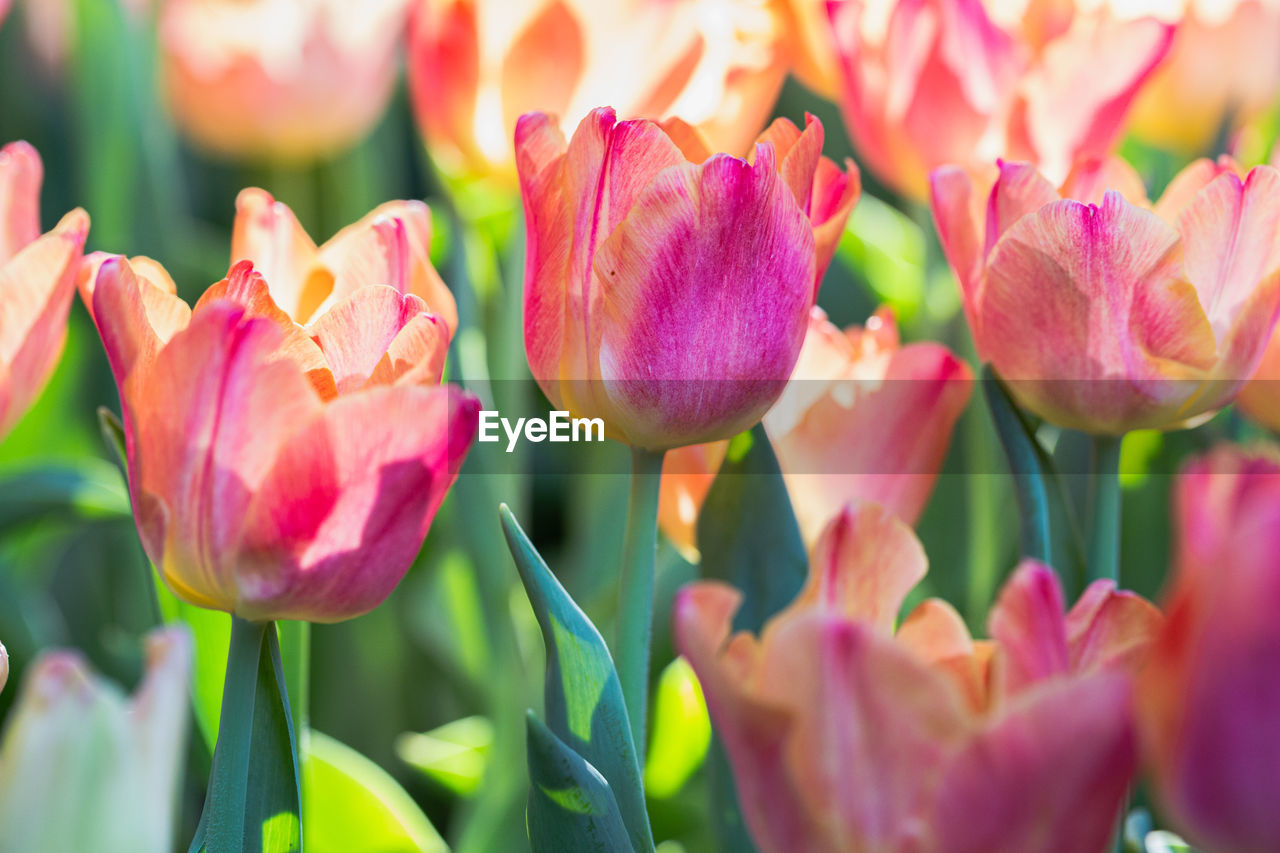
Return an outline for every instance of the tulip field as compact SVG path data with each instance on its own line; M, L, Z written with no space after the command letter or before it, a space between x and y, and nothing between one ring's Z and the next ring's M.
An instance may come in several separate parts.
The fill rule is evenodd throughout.
M0 853L1280 853L1280 0L0 0Z

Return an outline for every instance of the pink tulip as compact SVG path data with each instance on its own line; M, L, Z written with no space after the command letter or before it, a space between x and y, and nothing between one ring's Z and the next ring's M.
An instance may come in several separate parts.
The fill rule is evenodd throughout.
M9 672L9 662L7 652L2 643L0 643L0 690L3 690L8 678Z
M870 850L900 853L1100 853L1107 844L1138 761L1131 710L1131 676L1161 618L1152 605L1103 581L1095 583L1066 614L1054 572L1029 560L1009 580L989 619L992 641L973 642L958 614L941 600L926 600L893 630L905 596L927 571L923 551L908 528L876 506L837 515L814 548L809 583L793 603L769 622L759 636L729 631L741 594L718 582L698 582L680 591L675 606L676 641L702 683L713 722L728 751L745 820L761 852L851 853Z
M338 153L363 139L383 113L393 91L398 67L398 44L405 28L408 0L214 0L165 0L159 13L160 76L168 105L179 128L200 146L220 155L268 161L306 162Z
M69 212L50 233L40 234L39 197L43 174L42 163L35 149L22 141L0 148L0 438L6 435L34 403L58 364L65 339L67 319L78 267L89 226L89 216L80 208Z
M742 155L767 120L787 72L783 43L789 32L780 6L755 0L666 0L659 2L624 0L417 0L411 26L408 71L413 105L429 149L448 174L494 176L510 181L516 171L510 143L519 116L536 109L557 115L567 128L577 125L599 103L615 103L623 117L663 118L679 114L693 122L711 139L716 150Z
M1179 478L1176 489L1176 514L1179 530L1175 575L1166 602L1168 621L1157 641L1137 692L1145 745L1156 790L1172 821L1196 846L1219 853L1260 853L1280 849L1280 817L1274 805L1280 782L1280 626L1274 615L1280 606L1280 462L1273 452L1249 453L1225 446L1191 463Z
M784 394L763 419L786 482L788 492L805 541L812 543L831 518L849 503L879 503L907 523L914 524L924 510L948 448L953 427L968 402L972 387L972 371L943 346L929 342L900 346L893 314L882 308L863 328L854 326L842 331L828 321L821 309L814 309L799 360ZM694 547L693 531L699 509L724 456L726 443L681 448L666 455L659 518L666 536L687 552Z
M984 176L949 167L933 174L933 210L942 243L962 288L966 315L980 356L994 366L1023 406L1056 424L1095 433L1119 434L1137 428L1175 428L1228 404L1259 364L1280 307L1280 172L1263 165L1243 175L1231 161L1197 161L1178 175L1155 205L1148 202L1141 182L1128 164L1116 159L1080 163L1059 189L1026 163L1001 163L993 187Z
M750 163L723 154L692 163L673 136L656 123L643 120L617 122L611 109L593 110L567 145L553 120L539 112L521 117L515 137L528 232L524 311L525 347L532 373L556 408L604 420L605 434L637 447L662 449L728 437L757 422L781 392L797 358L815 296L816 260L812 196L820 162L808 136L794 146L807 152L803 159L760 142Z
M1108 14L1077 12L1071 3L1031 2L1020 11L973 0L841 0L829 4L843 79L842 108L853 141L876 176L904 195L922 200L928 193L928 173L945 164L968 166L993 162L999 156L1036 163L1055 182L1063 180L1077 157L1105 155L1121 133L1126 112L1139 87L1168 51L1174 28L1150 18L1119 22Z
M173 283L154 261L95 256L82 277L82 294L98 325L120 391L125 417L130 488L140 536L151 559L175 593L193 603L255 620L298 619L331 623L365 613L384 600L415 559L435 512L456 475L477 427L478 401L439 382L449 330L418 296L384 284L348 282L350 289L304 327L289 317L251 261L240 261L191 308L175 296Z

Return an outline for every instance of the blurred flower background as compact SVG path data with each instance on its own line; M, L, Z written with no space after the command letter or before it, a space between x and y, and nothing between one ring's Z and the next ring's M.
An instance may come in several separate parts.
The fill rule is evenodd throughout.
M668 444L721 439L668 453L660 512L648 744L639 748L654 840L664 853L737 850L711 819L723 767L694 670L732 692L712 646L727 635L733 607L719 587L678 588L711 573L703 534L724 518L702 519L717 470L740 471L752 440L772 445L807 548L849 504L880 503L932 567L911 566L888 616L945 599L970 646L1036 581L1071 603L1087 588L1084 558L1068 536L1054 541L1049 570L1020 562L1017 490L977 379L983 359L1018 381L1035 372L1025 362L1047 330L1019 322L1030 309L996 286L1012 240L985 201L1002 181L1022 213L1077 199L1082 210L1143 217L1150 198L1188 254L1222 234L1162 208L1229 174L1240 197L1250 168L1270 161L1280 125L1280 9L1270 0L1168 3L918 0L143 0L0 0L0 145L0 192L0 353L6 362L0 416L0 654L0 852L166 849L163 841L32 842L4 821L32 821L46 790L37 750L73 774L112 763L114 783L156 803L145 837L190 839L200 818L219 714L232 620L181 601L158 586L138 535L105 408L121 410L111 366L85 303L72 300L80 251L126 255L192 305L242 257L296 298L280 308L298 324L331 310L346 282L390 284L437 316L444 377L512 420L574 405L555 386L562 358L599 359L600 340L531 343L526 361L526 247L553 288L575 261L543 236L527 248L525 230L578 205L581 176L570 168L542 181L581 123L644 118L666 153L700 174L731 168L713 152L745 157L806 250L787 271L786 317L767 299L755 325L738 304L715 327L763 336L751 354L800 361L781 398L750 400L751 415L680 431ZM425 546L392 593L347 609L272 610L274 616L357 617L337 624L281 623L281 647L303 759L303 823L311 852L502 851L527 849L525 708L540 706L545 655L536 620L499 533L498 502L507 502L567 591L607 638L619 620L615 573L628 503L628 449L613 444L475 446L435 517ZM1280 347L1254 327L1217 373L1215 334L1276 310L1271 251L1233 269L1227 302L1206 295L1180 318L1204 353L1175 340L1160 365L1186 358L1195 386L1163 387L1158 412L1081 398L1011 383L1010 396L1047 420L1029 427L1055 463L1054 512L1079 520L1090 514L1091 437L1073 428L1126 433L1119 445L1122 586L1157 602L1174 561L1176 475L1188 459L1224 442L1261 442L1280 424ZM1164 802L1193 815L1207 838L1246 839L1230 849L1262 850L1278 836L1249 800L1248 830L1221 824L1180 757L1195 748L1162 726L1157 734L1160 766L1178 765ZM1256 586L1195 595L1217 553L1180 562L1179 594L1200 632L1227 648L1247 641L1205 626ZM1275 247L1276 174L1265 167L1247 184L1252 212ZM75 791L46 820L114 814L134 804ZM1204 660L1165 662L1148 687L1177 698ZM38 265L45 292L34 308L7 294ZM172 688L190 669L193 702L187 738ZM636 350L697 364L719 351L710 338L692 353ZM1267 349L1262 371L1241 400L1257 424L1228 402ZM692 663L679 659L670 630L676 601ZM670 435L642 422L633 443L664 446ZM1105 674L1080 671L1053 683L1063 694ZM1159 804L1138 789L1131 804L1164 826ZM179 758L183 769L130 763L148 752ZM1124 731L1115 762L1137 765L1133 732ZM1180 505L1193 524L1205 513L1185 486ZM1107 812L1079 831L1089 839L1110 829ZM368 249L396 222L395 249ZM1077 156L1122 156L1077 172ZM873 651L891 659L906 627ZM652 292L658 273L639 271L637 292ZM763 414L763 429L728 437ZM1114 366L1086 348L1080 362ZM929 689L955 691L929 670ZM43 240L50 258L20 251Z

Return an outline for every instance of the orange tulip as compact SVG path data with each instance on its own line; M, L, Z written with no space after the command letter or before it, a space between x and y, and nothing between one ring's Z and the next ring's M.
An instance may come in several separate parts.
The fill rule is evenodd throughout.
M730 631L741 594L721 582L697 582L678 593L674 615L677 646L701 681L713 722L728 752L745 820L761 852L852 853L871 850L925 853L1099 853L1105 850L1136 768L1137 752L1131 705L1131 678L1161 620L1154 606L1104 580L1091 585L1074 608L1064 614L1061 589L1052 570L1028 560L1012 575L988 619L993 640L973 642L958 614L943 601L926 600L893 630L906 593L926 574L924 553L909 528L876 506L837 515L814 548L809 583L792 604L769 622L759 636Z
M983 166L1000 157L1030 161L1056 182L1062 181L1078 157L1106 155L1121 133L1126 112L1141 83L1166 54L1174 28L1151 18L1121 21L1104 12L1081 13L1070 3L1040 0L1023 4L986 3L979 0L840 0L830 5L842 76L841 103L850 134L868 166L881 181L914 200L928 197L928 174L942 165Z
M751 140L767 120L785 75L784 18L769 0L531 0L419 0L411 27L409 78L416 113L430 150L449 172L513 177L515 163L510 144L518 116L535 110L557 115L565 128L573 128L598 104L613 103L624 117L661 118L676 115L689 119L710 137L714 150L746 154Z
M200 146L224 156L272 161L305 162L336 154L363 139L383 113L396 81L398 43L405 25L408 0L221 0L164 0L160 17L160 74L168 105L179 128Z
M22 141L0 148L0 439L7 434L32 405L48 381L59 360L65 339L67 319L75 280L89 226L89 216L80 208L67 213L53 230L41 236L39 212L39 196L43 175L41 159L33 148Z
M1260 118L1271 107L1280 88L1280 56L1273 47L1280 41L1280 4L1272 0L1230 0L1215 2L1185 1L1170 19L1178 27L1170 54L1141 89L1133 109L1131 127L1134 135L1152 144L1193 155L1209 150L1224 131L1230 132Z
M1141 180L1123 160L1082 161L1059 189L1026 163L1001 163L993 188L988 177L953 168L940 169L933 175L933 209L941 241L962 288L966 314L980 356L993 365L1022 405L1056 424L1095 433L1116 434L1139 428L1173 429L1229 403L1259 364L1280 307L1280 171L1264 165L1245 174L1230 160L1195 162L1178 175L1154 205L1148 202Z
M778 459L804 540L812 543L829 520L849 502L878 502L910 525L915 523L925 506L948 448L953 427L971 397L972 371L943 346L927 342L900 346L892 312L882 309L862 328L838 329L815 308L801 354L786 390L763 420ZM728 446L725 442L679 449L668 454L664 462L659 521L666 536L687 552L693 550L697 514Z
M344 251L316 253L285 209L252 192L242 197L236 252L263 252L263 267L281 276L278 292L249 260L241 260L191 308L176 297L173 282L152 260L96 256L82 275L82 292L103 338L124 406L131 495L143 544L169 586L187 601L254 620L299 619L327 622L351 618L373 608L387 596L415 559L436 510L454 479L477 428L478 401L439 382L450 328L412 289L422 278L401 219L381 217L336 241Z
M1172 821L1196 846L1219 853L1260 853L1280 849L1280 816L1275 807L1280 780L1280 629L1276 616L1280 603L1280 459L1273 451L1252 453L1226 446L1188 465L1176 484L1176 511L1179 533L1174 579L1165 604L1169 619L1156 644L1137 691L1145 744L1156 790Z

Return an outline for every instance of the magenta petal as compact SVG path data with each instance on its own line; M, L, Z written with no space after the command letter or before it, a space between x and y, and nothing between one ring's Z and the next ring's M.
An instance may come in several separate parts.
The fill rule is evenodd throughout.
M814 240L810 224L775 170L772 149L762 145L752 166L721 154L701 164L668 169L639 197L632 211L597 253L594 270L604 292L599 369L610 405L625 420L629 444L652 447L669 447L729 437L758 420L780 393L797 359L813 298Z

